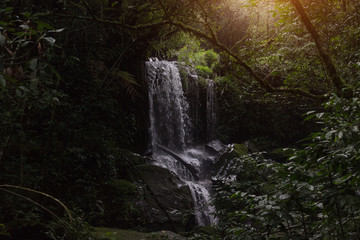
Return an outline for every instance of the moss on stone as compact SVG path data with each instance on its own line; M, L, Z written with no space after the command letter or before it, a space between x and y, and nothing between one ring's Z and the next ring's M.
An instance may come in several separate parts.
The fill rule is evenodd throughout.
M231 148L230 148L221 155L215 163L213 168L213 172L215 175L218 174L222 174L222 171L229 169L229 165L231 164L232 160L239 157L244 155L248 153L247 146L244 144L233 144Z
M248 152L247 146L244 144L234 144L233 147L233 151L239 156L241 156L247 154Z
M92 235L95 239L96 240L186 240L186 238L180 235L174 233L170 231L163 231L151 233L146 233L134 231L110 228L94 228Z
M95 239L96 240L103 240L107 239L112 240L145 240L150 239L150 234L148 233L144 233L133 231L109 228L94 228L94 232L92 234Z
M126 149L120 149L120 153L130 161L133 165L137 165L144 164L145 162L145 158L142 156L138 154L136 154Z

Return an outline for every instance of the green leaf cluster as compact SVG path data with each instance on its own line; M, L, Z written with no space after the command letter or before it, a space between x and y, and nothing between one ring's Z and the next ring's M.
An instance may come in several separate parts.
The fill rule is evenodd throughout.
M172 52L172 55L176 56L179 62L184 62L186 65L194 67L199 75L205 78L209 78L213 76L214 71L220 62L220 55L216 53L213 49L206 50L201 47L201 41L196 40L192 37L184 35L184 37L188 40L185 46L180 49L176 51Z
M360 102L358 98L341 98L334 95L324 105L324 112L309 112L307 120L313 119L323 126L321 131L312 134L305 140L305 145L300 149L294 149L286 162L282 163L264 159L249 155L234 159L234 167L237 172L235 181L223 181L219 183L215 201L221 221L230 239L290 239L351 239L359 235L359 222L360 204L358 195L360 178L359 176L360 142L359 126L360 120ZM284 149L288 154L291 149ZM358 91L353 95L359 95Z

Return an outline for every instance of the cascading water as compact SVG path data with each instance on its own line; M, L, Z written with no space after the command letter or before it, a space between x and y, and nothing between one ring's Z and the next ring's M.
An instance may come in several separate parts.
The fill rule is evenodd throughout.
M188 105L184 98L180 76L179 72L174 63L163 61L146 62L147 77L149 85L149 95L150 127L150 132L152 148L153 153L156 153L158 145L161 145L170 149L180 151L185 149L186 127L187 116L186 113Z
M215 93L214 91L215 87L215 83L211 79L207 79L206 81L206 85L207 101L206 115L207 139L209 141L213 139L214 137L214 132L216 119L215 108Z
M168 169L172 171L190 188L194 202L195 218L197 225L207 225L214 224L215 220L211 213L215 211L210 204L210 195L209 191L211 187L210 177L204 171L209 162L213 161L213 157L206 153L202 147L194 148L189 147L192 143L195 128L189 116L189 104L184 94L182 83L180 76L179 70L175 62L152 60L145 63L146 73L149 89L150 140L151 148L154 160L154 164Z

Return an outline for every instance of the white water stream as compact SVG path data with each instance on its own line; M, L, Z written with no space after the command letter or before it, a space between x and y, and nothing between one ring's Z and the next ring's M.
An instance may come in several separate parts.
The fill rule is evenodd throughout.
M192 145L195 126L193 126L192 121L189 116L189 103L184 94L182 83L180 76L179 70L175 62L152 60L145 63L146 75L149 88L149 104L150 126L149 130L150 136L150 146L156 165L166 168L174 172L190 189L194 203L194 207L196 224L200 226L215 224L215 219L212 214L214 210L210 203L210 197L211 181L204 170L214 158L204 151L204 147L188 147ZM215 86L208 79L207 90L207 108L206 113L207 117L206 130L211 134L208 138L212 137L215 118L214 109L213 88Z

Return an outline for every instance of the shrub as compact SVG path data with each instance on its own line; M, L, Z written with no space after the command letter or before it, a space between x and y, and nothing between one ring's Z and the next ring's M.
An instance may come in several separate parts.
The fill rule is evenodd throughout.
M257 159L248 155L242 158L248 158L247 165L252 162L256 164L249 168L234 164L238 169L236 181L228 182L218 189L218 202L220 190L223 202L220 215L229 239L292 239L354 239L359 236L360 208L359 191L360 177L359 173L360 147L360 133L359 129L360 117L360 100L356 97L348 99L338 97L334 95L324 105L324 112L309 112L307 119L316 119L323 127L321 131L312 134L304 140L306 144L299 150L293 149L293 153L286 163L278 163L268 160ZM241 159L237 159L238 163L245 162ZM357 96L360 91L356 91L353 96Z

